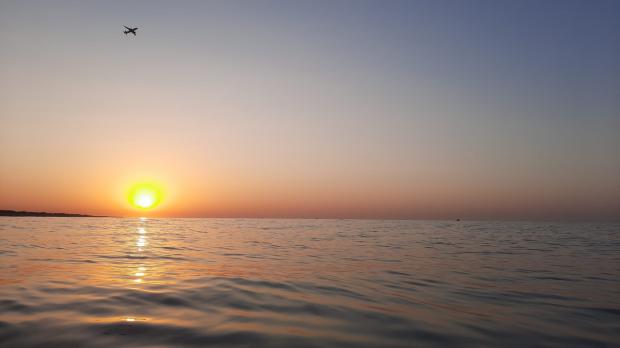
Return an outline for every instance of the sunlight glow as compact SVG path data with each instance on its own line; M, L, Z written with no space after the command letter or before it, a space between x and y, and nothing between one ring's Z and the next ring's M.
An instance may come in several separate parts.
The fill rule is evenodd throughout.
M163 198L163 194L161 188L154 184L150 183L141 183L135 185L129 190L128 195L128 199L131 204L135 207L141 209L150 209L155 207L161 202Z

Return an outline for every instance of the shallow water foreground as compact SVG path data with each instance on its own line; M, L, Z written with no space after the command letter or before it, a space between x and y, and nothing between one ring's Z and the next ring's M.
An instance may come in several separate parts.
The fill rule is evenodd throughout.
M620 224L581 224L332 220L203 219L35 218L0 218L0 347L437 347L441 346L552 347L613 347L620 342Z

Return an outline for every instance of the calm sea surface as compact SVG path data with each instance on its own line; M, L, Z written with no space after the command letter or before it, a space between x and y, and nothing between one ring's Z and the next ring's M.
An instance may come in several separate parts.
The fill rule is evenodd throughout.
M427 347L450 346L473 347L620 347L620 224L580 224L468 222L328 220L41 218L5 218L0 218L0 347Z

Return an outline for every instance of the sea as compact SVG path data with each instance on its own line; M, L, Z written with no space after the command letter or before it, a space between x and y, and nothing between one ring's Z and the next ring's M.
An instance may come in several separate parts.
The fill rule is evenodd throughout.
M0 347L445 347L620 347L620 224L606 223L280 219L197 219L1 217L0 222Z

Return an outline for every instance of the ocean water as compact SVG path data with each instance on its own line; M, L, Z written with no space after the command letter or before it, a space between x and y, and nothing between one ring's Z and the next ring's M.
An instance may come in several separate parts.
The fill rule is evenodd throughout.
M0 347L424 347L620 347L620 224L563 224L547 223L335 220L51 218L0 218Z

